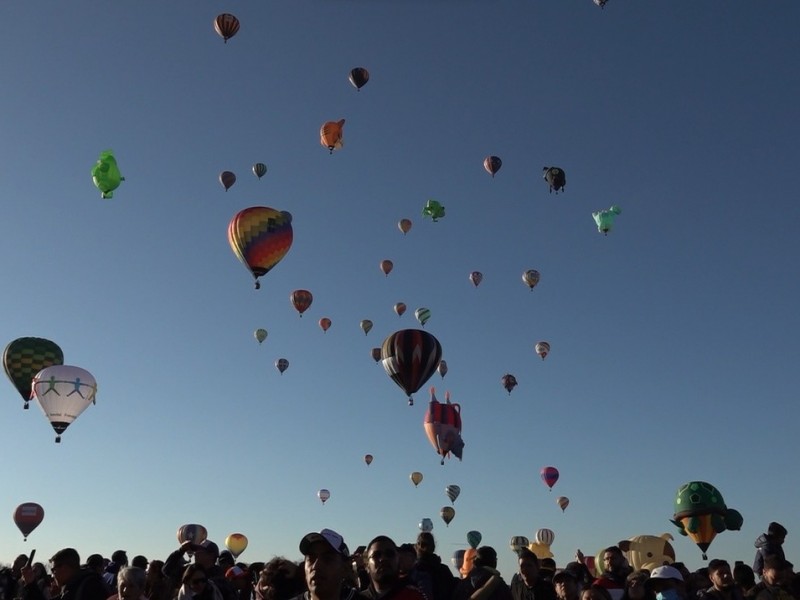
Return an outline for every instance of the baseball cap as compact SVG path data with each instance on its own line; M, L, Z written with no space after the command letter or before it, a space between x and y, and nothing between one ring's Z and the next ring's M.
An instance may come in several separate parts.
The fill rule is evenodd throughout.
M680 581L684 581L683 577L678 569L668 565L664 565L653 569L650 575L650 579L674 579Z
M193 547L195 552L203 550L211 554L215 557L219 557L219 549L216 543L207 539L200 544L194 544Z
M300 551L304 556L308 554L312 545L317 542L324 541L336 552L345 556L349 556L349 551L341 535L334 531L326 528L318 532L312 532L305 535L301 540L299 546Z
M553 584L569 579L569 580L576 581L576 579L572 572L564 569L559 571L553 576L552 580Z

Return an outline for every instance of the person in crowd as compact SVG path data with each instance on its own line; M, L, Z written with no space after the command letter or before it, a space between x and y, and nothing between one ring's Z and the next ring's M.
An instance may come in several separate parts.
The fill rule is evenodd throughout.
M581 591L580 600L612 600L612 597L608 589L599 585L591 585L585 588Z
M579 600L581 591L577 580L572 572L566 568L554 574L552 581L557 600ZM512 591L513 594L513 586Z
M510 588L513 600L556 600L556 592L550 579L542 576L541 564L536 554L527 548L521 548L518 553L517 563L519 571L512 576Z
M433 590L429 572L418 570L416 566L417 556L415 545L410 543L404 543L397 547L398 557L399 577L404 583L418 588L426 597L429 600L433 600Z
M654 600L654 595L647 588L647 582L650 576L650 571L642 569L630 573L627 577L624 592L623 590L622 600Z
M197 562L187 565L184 571L181 580L181 585L176 596L176 600L222 600L222 595L215 583L208 575L204 567Z
M125 550L117 550L112 553L111 562L105 567L105 571L103 575L104 580L109 589L112 590L112 595L117 589L117 577L120 570L128 565L128 558Z
M756 586L755 574L753 568L741 561L736 561L733 568L733 578L745 596Z
M256 600L289 600L307 591L303 568L297 564L284 557L274 557L260 568L259 577L255 585L254 593Z
M138 567L131 566L120 569L117 574L117 593L109 597L109 600L147 600L145 595L146 579L146 571Z
M761 534L755 541L756 553L753 566L753 571L760 577L762 577L764 561L767 556L771 555L775 555L785 560L785 555L783 545L788 532L784 526L776 522L771 522L768 526L766 533Z
M647 582L647 587L655 596L656 600L687 600L686 590L683 576L680 571L673 566L665 565L653 569Z
M453 600L513 600L510 588L505 582L497 568L497 553L490 545L477 548L472 567L467 576L459 581L453 594Z
M253 588L251 581L250 574L248 570L237 565L235 565L227 569L225 575L226 579L233 587L237 596L237 600L252 600Z
M108 594L102 576L95 571L86 567L82 568L78 552L73 548L64 548L53 555L50 560L50 568L55 587L59 590L56 595L51 595L52 599L65 600L107 600ZM22 600L45 600L45 596L38 584L32 567L25 565L21 571L24 584Z
M618 546L610 546L604 550L602 558L603 562L601 576L595 579L592 585L602 587L608 590L613 600L620 600L624 592L627 581L627 577L632 570L628 565L623 553Z
M183 542L179 549L171 553L167 558L162 569L163 574L170 579L174 587L186 587L183 579L186 562L183 554L192 553L194 557L194 563L202 567L205 574L222 596L224 600L237 600L235 591L225 578L225 572L216 564L219 556L219 546L214 542L207 539L200 544L195 544L190 541Z
M735 581L729 563L721 559L713 559L708 564L707 571L711 586L697 595L700 600L744 600L744 593Z
M175 591L169 579L165 577L162 571L164 563L160 560L155 559L150 561L146 570L146 579L144 596L150 600L172 600Z
M776 554L766 555L763 561L762 569L761 580L745 597L749 600L794 600L789 592L789 581L791 570L788 562L783 558Z
M448 566L442 562L441 557L435 553L436 547L434 537L431 532L420 532L417 537L415 547L417 558L415 567L421 578L429 579L432 596L431 600L450 600L458 580L453 574Z
M149 562L145 556L141 555L136 555L131 561L131 566L137 567L142 569L146 572Z
M319 532L312 532L307 534L301 539L299 547L301 553L304 557L304 569L307 591L294 597L298 600L366 600L360 592L350 585L347 573L350 569L349 551L341 535L330 529L323 529Z
M364 595L371 600L429 600L420 589L403 580L400 575L398 548L392 539L384 535L379 535L371 540L366 546L366 567L370 580L368 588L364 591Z

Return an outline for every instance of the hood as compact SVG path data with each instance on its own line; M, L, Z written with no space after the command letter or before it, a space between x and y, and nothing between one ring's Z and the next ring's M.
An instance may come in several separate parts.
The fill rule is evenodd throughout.
M761 534L754 542L754 546L759 549L764 548L769 545L770 541L769 537L765 534Z

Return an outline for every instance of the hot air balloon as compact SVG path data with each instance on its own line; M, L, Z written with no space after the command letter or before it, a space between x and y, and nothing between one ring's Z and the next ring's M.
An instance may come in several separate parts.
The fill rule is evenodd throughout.
M459 404L450 403L449 391L445 395L446 402L442 404L435 398L435 388L430 388L431 399L423 421L423 426L428 439L435 450L441 457L441 464L444 465L444 459L451 453L461 460L463 452L464 443L461 434L462 425Z
M422 307L415 310L415 317L424 328L425 323L430 319L431 313L430 309Z
M545 546L551 546L554 540L554 532L551 530L546 528L538 529L535 535L535 541L537 544L541 544Z
M431 532L434 528L433 521L429 518L424 518L419 522L419 527L420 531L427 533Z
M393 262L390 260L386 259L381 261L380 266L381 271L387 276L392 271L393 267Z
M507 373L501 377L501 383L508 393L510 395L512 391L518 384L515 376L509 373Z
M255 339L256 338L260 345L262 343L267 339L268 333L266 329L260 328L254 332Z
M423 474L420 472L415 471L410 474L410 480L411 480L416 488L423 479Z
M282 374L288 369L289 365L289 361L285 358L279 358L279 359L275 361L275 366L279 371Z
M214 25L215 30L223 39L225 43L237 33L240 27L240 22L235 16L229 13L222 13L215 18Z
M570 501L567 497L563 496L559 496L556 500L557 504L561 508L562 512L564 512L568 506Z
M435 200L429 199L423 209L422 213L423 217L430 217L433 222L437 222L441 218L445 217L445 208L442 204Z
M543 178L548 184L550 193L555 192L563 191L566 183L566 178L564 170L557 167L543 167Z
M335 149L341 149L343 146L343 127L346 120L342 119L338 121L329 121L323 124L320 130L320 141L321 145L329 149L331 155Z
M545 558L553 558L553 555L548 545L535 542L533 542L528 545L528 549L532 552L538 557Z
M373 359L375 362L379 362L381 359L381 347L371 348L371 355Z
M52 365L42 370L34 376L32 383L33 394L57 435L55 439L56 443L60 443L62 434L66 429L90 404L94 403L97 390L97 385L94 377L87 371L79 367L64 365Z
M205 527L197 524L185 524L178 528L176 536L180 545L182 545L186 542L190 542L195 545L201 545L207 538L207 531Z
M102 199L109 199L113 197L113 191L118 188L121 182L125 180L121 174L112 150L106 150L101 152L99 158L93 167L91 172L94 184L101 193Z
M44 515L43 507L37 503L31 502L26 502L17 506L13 515L14 522L23 535L26 542L28 536L43 521Z
M227 536L225 540L225 546L231 553L236 560L239 556L247 548L248 540L246 536L240 533L232 533Z
M453 484L445 486L445 493L450 500L453 504L460 494L461 491L460 486Z
M398 316L402 316L406 311L407 307L405 303L401 302L399 302L394 305L394 310Z
M322 502L323 506L330 497L330 491L326 489L320 489L317 493L318 499Z
M542 468L540 472L540 476L542 480L550 489L551 492L553 487L559 479L559 471L555 467L547 466Z
M33 337L22 337L14 340L7 345L3 353L3 366L6 374L24 401L24 409L28 409L31 396L31 389L33 377L41 370L50 366L63 364L63 353L60 347L54 342L43 338Z
M456 570L460 570L463 564L466 551L465 549L457 549L453 554L451 558L451 564Z
M522 276L522 279L525 284L528 285L531 290L537 285L540 279L540 273L537 271L532 269L524 272Z
M601 9L604 8L604 7L608 0L593 0L595 4L601 8Z
M381 348L381 358L384 369L389 376L407 395L409 405L413 405L412 394L419 390L432 375L438 366L442 355L442 349L440 344L434 336L422 330L410 329L403 329L390 334L384 341Z
M229 171L222 171L219 176L219 181L226 191L235 184L236 180L236 176L233 172Z
M535 346L535 352L544 360L550 351L550 344L545 341L540 341Z
M267 273L285 256L292 244L293 239L292 218L290 213L266 207L251 207L241 211L234 216L228 225L228 239L233 252L254 276L256 289L260 288L259 278Z
M362 67L356 67L351 70L349 76L349 80L353 86L357 88L358 91L368 82L369 78L369 73L367 69Z
M371 454L367 454L364 456L364 460L367 466L369 466L373 461L373 455Z
M617 206L611 206L609 209L593 212L592 215L597 226L598 231L606 235L612 228L614 223L615 217L621 213L621 209Z
M472 530L468 531L466 536L468 544L470 548L477 549L482 539L482 534L478 531Z
M404 235L412 228L412 221L406 218L402 218L398 223L398 227Z
M330 327L332 323L331 319L327 318L328 317L324 317L319 320L319 325L323 331L323 332L327 332L327 331Z
M509 545L513 552L518 553L522 548L526 548L529 544L528 538L524 536L515 536L511 538Z
M485 159L483 164L486 171L494 178L495 174L499 171L502 165L502 161L499 157L495 156L487 156Z
M301 317L304 312L310 307L313 301L313 296L310 291L302 289L296 289L290 295L290 301Z
M674 514L671 522L677 526L681 535L688 535L702 551L702 559L707 560L706 551L716 536L727 529L739 530L743 522L742 516L738 511L728 508L720 492L715 486L703 481L693 481L683 485L678 489L674 503Z
M369 332L373 327L373 323L370 319L365 319L360 322L360 327L365 334L366 336Z
M452 507L446 506L441 508L440 513L441 518L446 524L449 528L449 524L453 519L455 515L455 511Z
M481 282L483 278L483 274L478 271L474 271L470 274L469 278L472 283L475 287L478 287Z
M448 367L446 362L445 360L441 360L438 365L437 370L441 377L444 378L448 371Z
M260 163L255 163L252 167L252 171L257 178L260 179L267 173L267 167L264 163L258 162Z

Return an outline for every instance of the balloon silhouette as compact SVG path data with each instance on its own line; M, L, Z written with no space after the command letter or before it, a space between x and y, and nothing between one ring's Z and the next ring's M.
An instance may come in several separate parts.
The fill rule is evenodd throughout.
M26 502L19 505L15 510L13 517L14 522L23 535L25 541L34 529L40 525L44 517L44 510L42 506L37 503L31 502Z
M64 359L62 350L56 343L43 338L33 337L22 337L14 340L7 345L3 353L3 365L5 372L19 393L24 402L24 409L28 409L32 393L32 381L35 375L44 368L54 365L62 365Z

